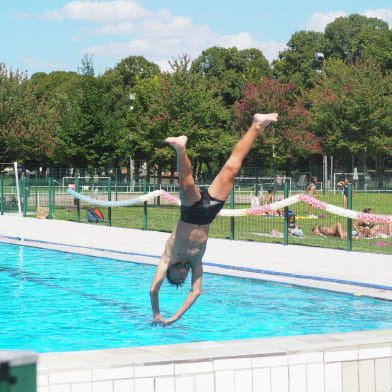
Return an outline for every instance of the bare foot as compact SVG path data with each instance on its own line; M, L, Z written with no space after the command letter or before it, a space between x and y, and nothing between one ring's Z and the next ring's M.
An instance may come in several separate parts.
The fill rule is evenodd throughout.
M257 130L261 130L266 128L271 122L276 122L278 119L278 113L271 113L267 114L256 114L254 115L253 124L257 129Z
M180 135L182 136L174 137L169 137L164 140L175 148L177 152L184 151L186 148L188 137L184 135Z

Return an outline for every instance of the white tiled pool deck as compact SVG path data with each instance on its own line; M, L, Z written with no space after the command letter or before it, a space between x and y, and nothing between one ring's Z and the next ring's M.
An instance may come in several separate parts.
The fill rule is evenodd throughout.
M392 391L392 329L336 334L256 339L222 342L211 342L78 352L40 354L38 366L38 392L163 392L167 391L262 392L388 392ZM251 277L279 282L392 300L392 257L388 255L350 252L319 248L215 239L210 238L204 260L206 272ZM0 217L0 240L27 245L59 249L72 252L106 256L156 265L169 233L164 233L52 220L43 220L4 215Z

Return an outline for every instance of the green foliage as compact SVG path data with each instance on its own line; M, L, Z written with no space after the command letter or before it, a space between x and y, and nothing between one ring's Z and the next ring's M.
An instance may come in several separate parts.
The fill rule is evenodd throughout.
M50 99L45 96L38 97L38 93L33 83L27 79L26 75L8 70L3 64L0 64L0 105L1 109L0 116L0 161L4 162L7 161L33 160L37 161L44 160L52 156L54 148L54 142L57 130L58 113L55 108Z
M352 62L347 64L341 60L329 60L325 69L326 74L321 77L317 86L309 94L309 100L312 104L312 114L314 119L315 127L320 135L324 136L324 146L328 153L338 154L345 151L360 155L364 152L373 156L380 154L392 155L392 73L383 74L379 66L373 62L363 61Z
M357 14L353 14L347 17L341 17L336 19L325 27L326 48L326 55L336 57L345 60L349 59L354 60L363 57L364 52L371 53L374 49L366 50L374 46L382 44L389 35L389 28L387 23L377 18L371 18Z
M159 73L159 67L155 64L148 61L142 56L129 56L116 65L113 70L108 70L105 74L112 73L116 73L118 74L117 78L125 88L132 88L136 85L137 81L141 79L153 77Z
M203 52L192 64L191 71L196 73L200 73L209 80L215 83L219 83L219 90L227 107L230 107L237 100L242 98L245 87L248 81L256 82L265 76L271 76L271 70L267 61L261 51L254 49L249 49L240 51L235 47L227 49L220 47L211 47Z
M294 164L297 157L306 157L314 153L320 153L320 138L313 133L310 126L310 117L300 97L300 93L297 87L292 83L282 83L276 80L266 78L257 84L249 84L245 91L245 98L237 102L235 106L236 121L240 129L244 129L249 125L252 120L253 114L259 112L264 113L275 112L279 113L279 121L271 127L267 128L258 139L254 150L250 156L264 166L271 167L284 165L286 168Z
M83 76L94 76L95 73L93 63L93 56L87 54L83 56L82 60L82 64L78 69L79 73Z
M105 167L117 164L122 160L127 146L128 134L123 111L117 109L116 104L113 100L116 96L111 89L111 83L105 79L92 76L84 76L79 79L77 84L73 86L72 95L68 94L62 103L63 113L62 124L57 141L56 159L60 162L68 162L75 167ZM124 110L128 107L124 105Z
M279 53L279 59L273 62L273 70L274 76L282 82L293 82L299 87L308 89L313 86L313 80L320 70L322 65L316 61L315 54L320 52L324 52L325 46L325 39L323 34L321 33L310 31L301 31L293 34L287 45L287 49Z
M161 167L175 167L175 155L173 149L164 143L165 137L185 134L189 137L188 150L190 157L198 162L199 169L203 163L209 166L211 161L218 159L223 154L227 154L227 137L224 132L228 118L228 113L214 86L199 74L191 73L189 69L189 58L186 56L172 63L173 72L169 73L163 73L153 78L141 80L136 87L136 99L134 115L134 126L137 131L132 133L132 155L138 159L147 161L150 165L155 164Z

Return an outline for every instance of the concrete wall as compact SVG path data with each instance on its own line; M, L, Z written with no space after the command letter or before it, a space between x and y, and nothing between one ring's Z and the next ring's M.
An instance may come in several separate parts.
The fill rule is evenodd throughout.
M38 365L38 392L253 392L392 392L392 330L375 331L243 340L224 342L207 342L186 344L65 353L40 354Z

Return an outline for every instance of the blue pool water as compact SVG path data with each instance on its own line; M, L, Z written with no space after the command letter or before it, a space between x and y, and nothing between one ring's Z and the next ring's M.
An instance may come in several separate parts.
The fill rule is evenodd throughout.
M0 243L0 331L0 349L30 349L40 352L69 351L191 342L341 332L356 330L392 328L392 303L360 297L349 296L272 284L258 281L205 274L203 281L204 293L183 318L167 328L152 326L149 296L149 288L156 267L133 263ZM178 290L164 282L160 296L161 310L164 317L172 315L183 301L189 290L189 281Z

